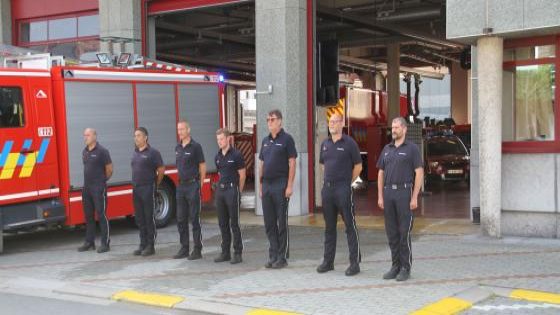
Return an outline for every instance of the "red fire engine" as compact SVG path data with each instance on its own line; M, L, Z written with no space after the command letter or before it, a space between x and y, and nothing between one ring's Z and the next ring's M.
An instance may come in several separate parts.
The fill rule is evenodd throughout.
M140 125L146 127L150 133L149 142L161 152L166 165L165 178L157 194L156 221L158 226L165 226L175 213L174 187L177 183L174 148L177 141L176 124L180 116L190 121L193 137L202 145L206 159L213 156L216 148L215 129L224 126L223 102L223 85L217 73L190 72L177 68L170 70L156 70L104 67L65 66L57 65L44 70L24 69L26 60L11 59L16 68L0 68L0 253L2 249L2 231L14 231L40 226L76 225L84 223L81 199L81 188L84 184L81 152L84 146L82 134L85 127L92 127L98 131L98 139L111 153L114 173L108 184L108 218L133 216L130 157L133 151L133 130ZM202 192L204 203L211 199L211 185L217 177L213 163L207 163L208 173ZM26 64L57 64L56 58L34 59Z

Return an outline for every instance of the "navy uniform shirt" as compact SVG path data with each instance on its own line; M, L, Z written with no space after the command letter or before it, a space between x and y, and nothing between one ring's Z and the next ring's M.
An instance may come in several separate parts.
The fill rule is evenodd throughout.
M376 167L384 171L384 185L397 184L413 183L416 168L423 168L421 156L417 145L409 141L405 140L399 147L395 146L394 141L385 146L381 153Z
M106 177L105 166L112 163L110 155L107 149L102 146L97 142L95 146L92 150L88 150L87 145L83 150L82 154L84 169L84 187L102 186L106 185L107 178Z
M185 180L200 179L199 164L205 162L202 148L200 144L191 138L190 142L185 146L182 145L182 143L177 144L175 149L176 159L176 166L178 170L179 178L181 180Z
M289 174L289 164L288 162L290 158L297 158L297 153L292 136L286 133L282 128L275 138L270 134L263 139L261 147L261 151L258 158L263 162L263 172L262 177L266 179L287 178Z
M136 147L132 157L131 163L132 169L132 185L151 185L155 183L157 176L157 169L163 165L162 157L159 151L155 149L148 145L143 151L139 151Z
M335 143L331 138L324 140L321 146L320 158L319 162L324 165L325 181L340 182L340 181L351 182L354 165L362 163L362 161L359 148L355 140L347 135L343 134L341 138Z
M232 183L239 184L239 170L245 168L245 162L241 152L234 148L230 147L224 156L221 149L218 152L215 157L215 162L219 175L219 183Z

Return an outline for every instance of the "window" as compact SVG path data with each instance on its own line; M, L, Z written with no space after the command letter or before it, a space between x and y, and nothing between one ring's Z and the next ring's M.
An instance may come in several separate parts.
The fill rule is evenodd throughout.
M22 92L21 88L17 87L0 87L0 128L7 128L24 127L24 118L22 96Z
M85 37L90 37L99 36L100 29L99 24L99 14L84 15L71 17L58 18L54 18L38 21L19 21L19 43L28 46L38 42L51 42L65 40L74 40Z
M560 42L560 36L550 36L537 38L512 40L504 42L504 49L502 111L502 135L504 152L513 153L535 153L560 152L560 129L556 127L560 122L558 106L558 81L556 77L556 70L560 65L560 58L557 53Z

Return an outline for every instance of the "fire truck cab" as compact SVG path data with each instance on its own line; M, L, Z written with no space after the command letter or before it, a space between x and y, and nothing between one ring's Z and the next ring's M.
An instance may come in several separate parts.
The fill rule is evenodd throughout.
M175 213L175 187L177 180L174 148L177 142L176 124L180 117L190 121L193 136L202 146L207 160L216 151L215 130L223 126L223 87L217 73L190 72L175 67L172 71L105 67L65 66L49 56L46 61L32 61L33 66L46 64L48 69L25 69L23 61L14 60L0 71L0 253L3 249L2 233L47 225L73 226L84 223L81 199L81 189L83 185L82 151L84 147L82 132L88 126L98 131L98 141L110 151L114 172L108 183L107 215L110 219L133 215L130 159L134 148L133 134L135 127L144 126L150 131L149 143L161 152L166 167L164 183L158 189L156 209L156 222L158 226L165 226ZM207 163L208 174L202 192L203 203L211 200L211 184L217 177L213 163Z

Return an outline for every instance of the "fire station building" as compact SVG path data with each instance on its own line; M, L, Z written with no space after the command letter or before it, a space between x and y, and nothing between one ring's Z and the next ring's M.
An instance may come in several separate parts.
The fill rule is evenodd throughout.
M347 131L360 143L364 161L370 168L361 177L366 182L374 180L376 153L391 119L403 114L402 100L412 100L411 84L417 85L415 118L425 118L423 125L427 127L430 118L452 118L454 125L470 125L469 147L470 157L468 182L433 189L433 195L426 194L421 215L429 216L430 208L439 208L438 216L471 219L473 209L479 208L482 233L492 236L512 235L560 238L560 107L560 81L555 74L560 62L560 2L553 0L523 1L517 0L434 0L337 0L92 0L68 1L0 0L0 43L63 56L70 60L94 62L97 52L119 53L129 52L168 62L222 73L226 79L226 126L235 131L251 131L255 122L255 139L262 139L268 132L265 122L267 113L276 108L284 112L284 127L295 139L298 152L296 179L289 215L306 215L320 209L321 172L318 161L318 146L327 135L327 117L343 98ZM375 185L371 184L357 205L367 215L377 215ZM363 126L350 120L368 119L375 112L373 123ZM418 119L419 135L422 139L422 119ZM362 102L369 103L369 109L363 111ZM255 204L257 214L261 212L258 200ZM440 117L435 107L445 109Z

